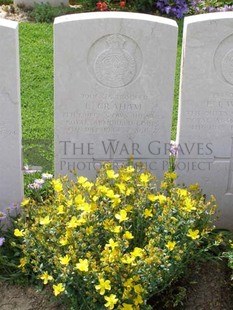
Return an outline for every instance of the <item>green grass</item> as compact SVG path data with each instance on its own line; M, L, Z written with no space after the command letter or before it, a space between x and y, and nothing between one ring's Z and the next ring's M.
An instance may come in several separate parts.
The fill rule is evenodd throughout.
M20 54L21 76L21 93L22 115L23 139L23 144L24 164L42 166L44 170L53 171L53 141L54 137L53 116L53 24L20 23ZM178 104L179 82L179 72L181 52L182 21L178 21L179 31L179 35L177 55L177 64L175 86L172 134L172 139L175 139L176 129Z
M175 85L174 96L173 115L172 126L171 139L175 140L176 134L177 119L178 113L178 109L179 93L180 73L181 54L182 52L182 42L183 24L183 20L180 20L176 23L178 23L178 35L177 54L176 70L175 79Z
M20 37L20 55L21 77L21 93L22 115L23 138L24 156L24 164L40 165L47 169L52 170L53 154L53 31L52 24L43 24L21 23L19 35Z

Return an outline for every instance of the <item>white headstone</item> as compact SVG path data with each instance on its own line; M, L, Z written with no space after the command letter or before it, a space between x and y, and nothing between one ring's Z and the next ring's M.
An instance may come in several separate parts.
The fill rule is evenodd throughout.
M26 7L34 7L36 3L37 4L41 4L43 3L45 4L47 3L51 5L52 6L56 6L65 5L65 6L69 5L69 0L14 0L14 4L19 6L22 5Z
M131 155L137 161L144 162L151 171L160 177L167 168L168 151L170 139L176 54L177 34L177 26L175 22L169 19L136 13L98 12L59 17L55 21L55 167L56 175L65 175L74 170L80 175L84 175L93 178L103 161L110 161L117 165L127 161Z
M178 129L178 141L180 148L177 165L177 171L179 175L179 182L191 183L199 182L202 187L205 194L209 195L213 194L216 198L220 211L220 219L217 226L226 228L233 229L233 26L233 12L224 13L215 13L189 17L185 18L184 27L183 50L181 80L181 88L179 114Z
M0 19L0 112L0 178L0 210L3 210L12 203L19 203L23 197L23 178L22 171L21 148L21 126L20 103L20 90L19 67L18 27L18 23L16 22L3 19Z

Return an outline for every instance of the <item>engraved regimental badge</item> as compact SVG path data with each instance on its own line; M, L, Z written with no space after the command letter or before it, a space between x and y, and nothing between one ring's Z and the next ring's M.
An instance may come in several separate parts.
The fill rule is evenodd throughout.
M128 37L118 34L112 34L103 37L95 42L91 48L89 52L88 58L88 62L89 70L97 81L101 84L108 87L113 88L119 88L125 86L129 84L135 79L139 72L141 68L142 60L141 52L137 44L133 40Z
M230 35L221 42L218 46L215 53L214 58L214 63L215 69L218 75L221 79L223 81L231 85L233 85L233 35Z

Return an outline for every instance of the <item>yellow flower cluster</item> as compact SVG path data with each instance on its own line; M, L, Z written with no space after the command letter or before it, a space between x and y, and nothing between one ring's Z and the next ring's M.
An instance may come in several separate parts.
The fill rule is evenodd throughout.
M55 295L76 293L77 298L75 306L84 309L113 309L128 310L147 309L147 301L151 295L170 282L169 271L179 270L180 262L184 261L199 248L204 239L213 228L212 224L208 225L209 219L214 212L215 204L214 200L206 203L198 187L182 188L175 187L174 182L176 177L174 173L167 173L161 184L156 184L156 180L148 171L130 165L122 166L116 172L110 164L106 164L93 182L82 176L78 177L76 181L69 181L66 177L51 181L55 195L39 205L32 200L25 199L22 205L23 211L22 217L18 220L14 234L21 239L22 256L19 267L24 271L33 271L44 284L51 283ZM74 300L74 294L70 300Z

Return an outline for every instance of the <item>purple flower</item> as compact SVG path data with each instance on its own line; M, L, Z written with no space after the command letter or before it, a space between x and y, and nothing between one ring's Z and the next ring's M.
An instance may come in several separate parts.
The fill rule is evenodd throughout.
M35 182L30 184L29 183L28 188L35 190L38 190L42 188L42 184L40 184Z
M224 12L231 11L233 10L233 6L231 5L224 5L223 7L219 6L216 2L216 6L204 6L205 2L201 0L193 0L191 4L192 10L196 13L205 13L220 12Z
M20 208L20 204L18 203L13 203L7 207L7 210L15 210Z
M5 241L5 238L4 237L0 237L0 248L2 246Z
M170 148L169 149L171 157L172 155L175 156L178 154L178 146L175 141L172 140L170 143Z
M35 178L34 183L36 183L40 185L44 184L45 180L43 179L36 179Z
M7 214L3 213L5 212L0 211L0 221L6 219L7 218Z
M157 2L156 0L155 6L163 15L164 13L170 16L178 18L182 18L184 14L188 11L188 6L185 0L177 0L173 1L167 0L158 0Z
M18 203L12 203L12 204L6 207L5 211L6 211L8 215L15 217L16 216L20 213L20 204Z

